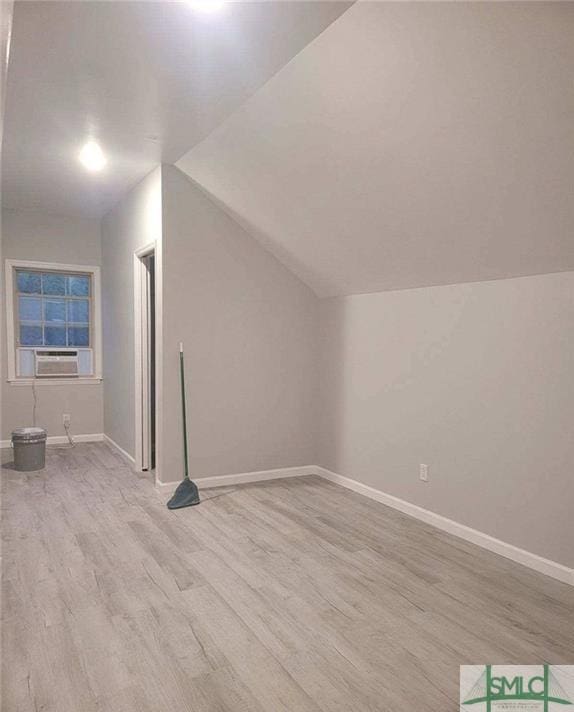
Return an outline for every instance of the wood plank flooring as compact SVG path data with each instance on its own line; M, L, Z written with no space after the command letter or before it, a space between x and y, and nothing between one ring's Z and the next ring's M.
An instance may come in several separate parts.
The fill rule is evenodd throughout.
M574 663L574 589L409 518L388 508L312 476L204 491L201 506L170 512L149 480L137 477L106 444L82 444L71 450L50 450L47 470L28 474L3 469L3 658L2 711L9 712L386 712L458 710L458 665L476 663Z

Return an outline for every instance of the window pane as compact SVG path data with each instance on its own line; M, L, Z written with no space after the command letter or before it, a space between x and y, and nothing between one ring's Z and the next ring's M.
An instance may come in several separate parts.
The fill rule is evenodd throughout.
M17 288L20 293L30 293L39 294L41 291L41 276L39 273L31 272L17 271Z
M29 321L42 322L42 301L40 298L24 297L19 297L19 321Z
M63 300L46 300L44 303L44 320L47 322L60 322L64 323L66 320L66 302Z
M45 326L45 346L66 346L66 327Z
M89 346L89 327L68 327L68 345L71 346L79 346L77 347L85 346L85 347Z
M29 346L39 346L43 345L42 336L42 326L34 326L24 325L20 324L20 345Z
M89 321L89 300L70 300L68 303L68 322L87 324Z
M44 273L42 276L42 290L44 294L51 295L65 295L66 291L66 276L61 274L51 273Z
M68 294L75 296L89 296L90 280L89 276L81 276L70 276L68 279L69 283L68 290L69 288Z

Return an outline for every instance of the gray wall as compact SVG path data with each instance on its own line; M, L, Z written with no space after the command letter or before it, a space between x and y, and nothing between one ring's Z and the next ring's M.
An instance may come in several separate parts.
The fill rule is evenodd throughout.
M0 156L2 149L2 143L4 119L4 115L6 103L6 83L10 50L13 14L13 8L14 4L13 0L3 0L0 4Z
M133 277L134 251L152 242L161 243L161 169L157 168L126 195L115 208L106 215L102 224L103 270L102 269L104 378L104 432L133 457L135 448L134 363L134 292Z
M180 480L183 471L178 362L178 342L184 341L186 354L191 476L200 477L312 464L315 460L317 299L312 292L199 190L184 174L174 167L164 165L162 184L163 197L164 273L163 309L164 349L163 391L164 395L162 481Z
M51 215L43 212L2 210L2 258L32 260L74 264L101 265L101 238L99 221ZM67 384L38 386L37 424L47 428L49 435L65 435L61 414L71 413L71 430L73 434L97 434L103 432L103 386L99 384ZM14 428L31 424L33 400L31 387L8 384L5 320L5 296L3 292L0 318L2 330L2 439L7 440Z
M104 386L62 385L39 388L39 421L53 434L62 434L61 413L71 412L73 433L105 433L134 455L133 252L155 240L163 254L163 365L159 364L165 406L160 418L160 480L178 481L183 473L177 346L181 339L186 348L191 474L198 477L310 464L321 465L545 557L573 566L571 513L574 496L572 423L574 419L574 340L574 272L320 300L176 168L163 165L132 190L102 222L103 257L101 261L99 223L32 212L3 211L3 257L103 265ZM6 384L6 353L3 345L2 438L31 418L31 389ZM430 464L430 482L422 484L418 477L419 463ZM5 343L4 310L0 312Z
M322 426L319 464L374 487L567 566L573 566L574 444L571 427L574 421L574 272L523 278L328 299L321 302L322 322ZM430 464L430 482L419 482L419 463Z

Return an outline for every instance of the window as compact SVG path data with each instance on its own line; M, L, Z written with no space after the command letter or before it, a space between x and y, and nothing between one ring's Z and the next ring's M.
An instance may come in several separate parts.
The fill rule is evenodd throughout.
M100 350L99 285L99 268L93 267L12 261L8 260L6 264L6 274L9 359L9 381L34 376L34 360L37 349L56 349L60 351L77 351L79 360L81 377L100 378L101 365Z
M87 274L31 271L16 269L16 286L18 321L17 337L19 346L34 346L91 347L90 320L91 276Z

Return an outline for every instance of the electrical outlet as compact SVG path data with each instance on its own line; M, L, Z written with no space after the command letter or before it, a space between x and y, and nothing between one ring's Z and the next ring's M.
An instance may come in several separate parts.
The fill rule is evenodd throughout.
M62 417L62 421L64 425L70 425L71 421L71 415L67 413L64 413Z
M420 464L419 475L420 480L424 482L428 482L429 479L428 466L427 464Z

